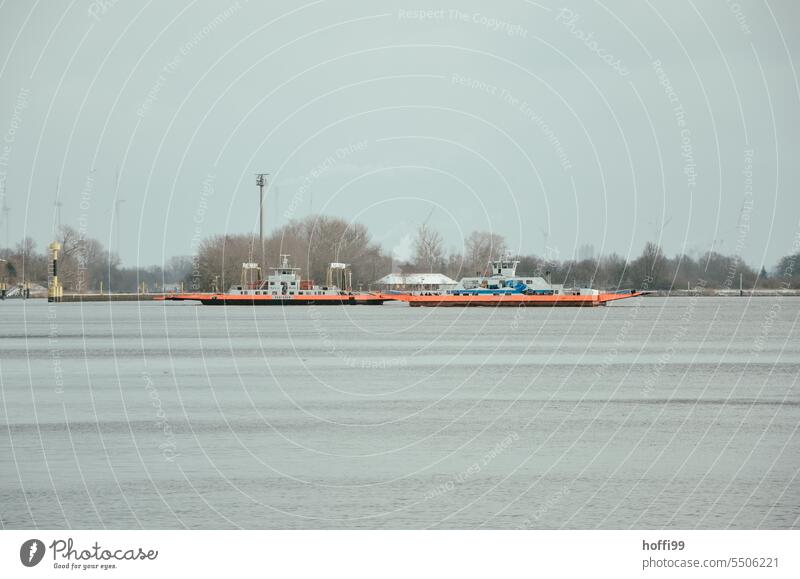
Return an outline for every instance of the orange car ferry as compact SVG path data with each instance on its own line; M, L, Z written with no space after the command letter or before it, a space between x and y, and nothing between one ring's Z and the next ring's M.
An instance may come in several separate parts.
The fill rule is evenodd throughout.
M516 269L519 262L508 257L488 263L491 274L477 277L464 278L456 285L442 291L397 293L392 294L394 299L406 302L413 307L468 307L472 306L495 307L592 307L604 305L612 301L645 295L649 292L626 290L611 292L603 292L590 288L565 288L559 284L553 284L541 277L517 275Z
M248 276L260 270L257 263L242 263L242 278L241 283L230 288L227 293L178 293L165 295L162 300L179 301L198 301L205 305L266 305L283 306L306 305L381 305L385 300L394 298L378 293L353 292L350 288L350 274L346 263L330 263L327 285L322 286L314 285L313 281L302 279L299 268L289 266L289 255L281 255L281 266L272 268L273 273L263 280L247 281ZM337 283L348 288L343 291Z

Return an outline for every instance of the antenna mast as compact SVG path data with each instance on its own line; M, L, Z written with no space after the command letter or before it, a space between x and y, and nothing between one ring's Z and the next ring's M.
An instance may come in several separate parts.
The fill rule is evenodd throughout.
M259 173L255 175L257 176L256 183L259 189L259 232L260 258L260 264L263 269L265 262L264 231L264 217L263 213L264 195L264 189L267 185L267 181L266 177L269 176L269 173Z

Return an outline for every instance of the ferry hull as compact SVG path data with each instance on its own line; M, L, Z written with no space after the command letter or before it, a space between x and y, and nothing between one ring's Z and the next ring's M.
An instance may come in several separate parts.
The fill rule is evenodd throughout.
M609 293L593 295L528 295L520 294L498 295L443 295L421 296L413 295L397 296L398 300L404 301L413 307L593 307L602 306L612 301L645 295L646 292L632 292L628 293Z
M371 294L336 295L300 296L279 297L267 295L210 294L201 294L177 294L167 295L162 299L172 301L199 301L204 305L227 306L285 306L370 305L381 305L390 298L381 295Z
M305 298L283 299L255 299L249 296L237 297L233 298L229 297L217 297L201 300L202 305L251 306L330 306L355 305L382 305L384 300L375 298L369 299L355 299L354 297L333 299Z

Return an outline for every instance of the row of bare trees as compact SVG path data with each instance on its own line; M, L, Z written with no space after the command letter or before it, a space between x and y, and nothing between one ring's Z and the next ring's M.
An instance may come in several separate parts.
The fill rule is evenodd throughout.
M88 293L101 291L122 292L132 292L144 286L151 291L162 291L166 284L174 285L186 278L192 268L192 259L188 257L173 257L162 266L152 266L143 268L122 267L118 256L104 247L99 240L91 238L69 226L65 226L60 229L58 240L61 246L58 267L59 279L67 292ZM26 238L13 248L6 248L0 251L0 281L12 286L18 284L29 282L46 285L51 265L47 248L39 251L33 238Z
M614 253L597 258L577 259L561 259L551 256L524 255L518 257L520 264L518 270L521 274L547 277L554 283L562 283L568 285L609 289L624 288L677 289L703 287L721 289L737 289L740 283L747 288L800 288L800 254L790 255L781 259L771 275L762 266L758 272L738 257L725 255L715 252L708 252L696 258L684 254L668 257L657 244L648 241L639 256L629 261ZM447 253L441 236L424 223L417 232L414 247L415 252L412 262L403 266L406 271L442 272L455 279L468 275L485 274L488 261L503 256L509 250L504 236L489 232L473 231L465 240L462 252L455 251Z
M328 216L311 216L285 225L266 239L263 258L255 236L244 234L217 235L202 240L195 256L174 257L162 265L143 268L124 268L114 253L110 252L97 240L86 237L70 227L63 227L59 238L62 248L59 270L61 280L68 291L97 291L101 286L109 291L134 291L143 281L150 290L158 290L183 284L186 290L226 289L241 280L241 263L253 261L276 267L281 254L291 254L294 265L301 268L305 278L324 283L329 262L346 262L352 267L354 287L367 288L385 274L398 269L404 273L441 272L454 279L486 273L488 260L505 255L509 247L503 236L491 232L473 231L458 250L446 250L442 235L426 223L418 227L413 246L413 254L407 262L395 263L387 252L372 240L368 229L363 225ZM548 256L520 255L520 274L549 277L553 283L609 289L622 288L681 289L697 287L737 289L740 281L748 288L800 288L800 253L784 257L769 274L763 266L757 271L736 257L710 252L693 258L687 255L666 256L657 244L647 243L638 258L630 259L614 254L588 259L559 259L557 254ZM13 249L0 250L0 280L11 284L29 281L45 284L48 273L47 251L38 251L32 239L25 239Z
M304 278L313 280L321 285L325 282L328 265L333 262L342 262L350 264L355 286L365 286L385 274L391 268L391 259L384 253L379 245L372 243L367 228L363 225L325 216L310 216L302 220L293 221L276 231L265 240L264 255L262 259L257 236L242 234L213 236L205 239L200 245L193 270L188 281L191 288L199 290L210 288L225 289L241 280L241 263L246 262L264 263L267 268L276 267L282 254L290 254L294 266L301 268Z
M465 239L463 253L455 252L446 253L442 236L426 224L422 224L418 230L414 243L414 254L412 262L404 265L404 269L412 269L418 272L443 272L451 276L466 275L471 275L484 272L490 259L502 256L507 252L507 245L504 237L495 233L477 231L473 232Z

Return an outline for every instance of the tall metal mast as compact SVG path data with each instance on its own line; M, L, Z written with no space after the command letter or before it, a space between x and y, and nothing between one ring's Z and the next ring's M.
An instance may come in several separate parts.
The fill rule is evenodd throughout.
M263 269L265 266L264 228L264 217L263 213L264 195L264 189L267 185L266 177L269 176L269 173L260 173L256 175L256 184L259 188L259 233L260 259L260 265Z

